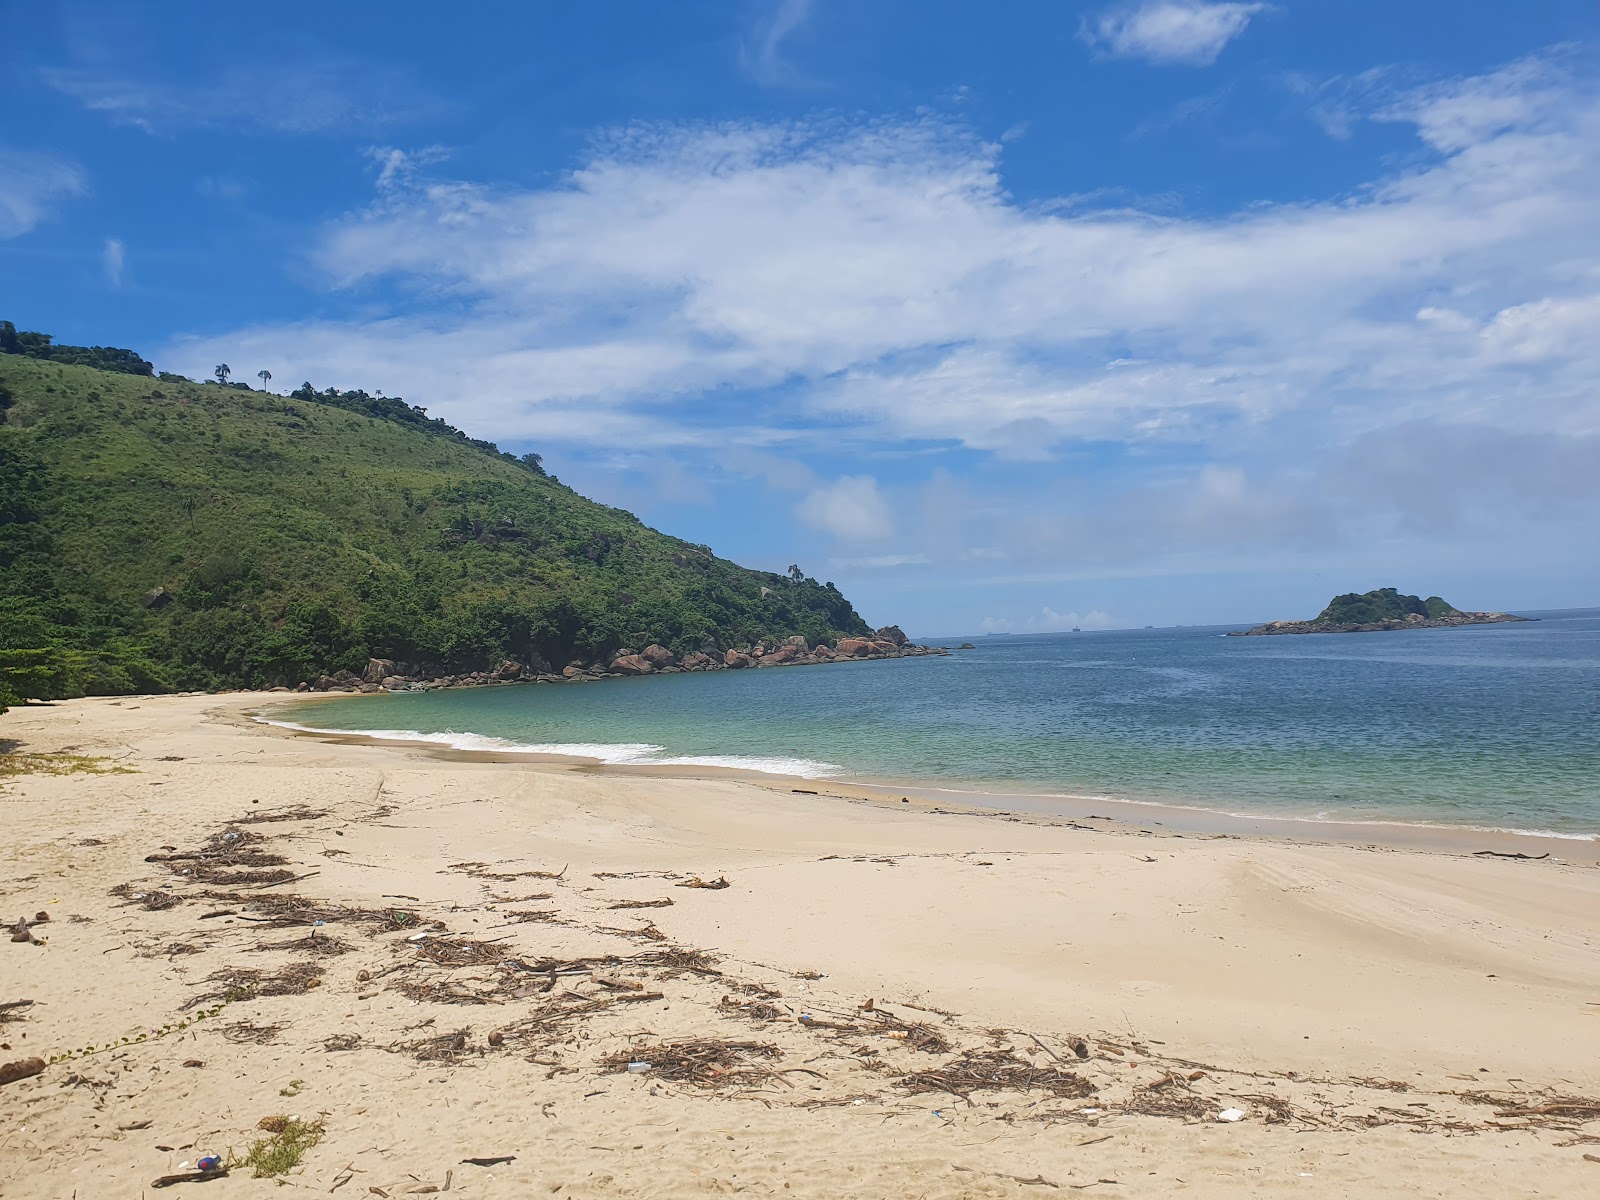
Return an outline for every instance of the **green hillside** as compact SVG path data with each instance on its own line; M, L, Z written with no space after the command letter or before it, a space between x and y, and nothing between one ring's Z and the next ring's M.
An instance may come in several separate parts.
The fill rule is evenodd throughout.
M441 671L489 668L503 658L559 668L656 641L676 651L744 646L760 638L801 634L813 642L866 632L866 624L831 583L746 569L647 527L631 514L588 501L543 472L536 455L516 460L392 398L301 389L290 398L233 385L150 376L148 363L127 351L45 346L0 348L0 676L22 694L47 695L296 683L382 656Z

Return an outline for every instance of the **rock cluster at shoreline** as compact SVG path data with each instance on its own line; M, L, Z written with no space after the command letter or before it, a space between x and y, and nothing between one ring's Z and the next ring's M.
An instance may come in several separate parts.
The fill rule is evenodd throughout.
M1294 634L1370 632L1459 626L1498 623L1525 623L1529 618L1501 612L1455 612L1437 617L1425 617L1419 614L1411 614L1402 619L1396 618L1364 623L1341 623L1285 620L1268 622L1245 631L1232 631L1226 636L1253 636Z
M575 660L557 672L542 662L530 665L507 659L492 670L457 673L439 673L392 660L371 658L361 676L349 671L321 676L292 690L299 692L357 692L402 691L518 683L574 683L644 675L814 665L838 662L950 654L947 648L913 644L897 626L887 626L868 636L839 638L832 646L825 642L811 644L800 634L775 642L761 641L747 648L707 649L680 656L656 643L636 651L624 647L608 657L587 662Z

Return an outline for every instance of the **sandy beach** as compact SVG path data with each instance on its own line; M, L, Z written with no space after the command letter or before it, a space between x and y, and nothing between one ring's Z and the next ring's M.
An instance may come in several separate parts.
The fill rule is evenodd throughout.
M0 1085L0 1197L132 1197L210 1152L240 1160L286 1116L322 1128L297 1167L275 1180L241 1167L180 1194L267 1196L284 1184L337 1195L951 1197L1032 1196L1588 1196L1600 1189L1600 880L1592 844L1559 843L1551 859L1479 858L1476 849L1544 854L1526 840L1448 833L1424 848L1363 830L1343 843L956 809L936 797L775 780L589 767L287 733L249 719L272 698L262 694L78 700L0 716L0 738L20 754L74 756L75 770L0 779L7 838L0 918L45 916L28 942L0 942L0 1062L56 1057L41 1073Z

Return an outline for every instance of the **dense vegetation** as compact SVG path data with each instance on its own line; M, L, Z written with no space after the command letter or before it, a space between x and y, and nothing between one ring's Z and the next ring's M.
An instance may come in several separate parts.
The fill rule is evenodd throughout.
M1412 614L1435 620L1459 611L1436 595L1423 600L1414 595L1402 595L1393 587L1373 590L1363 594L1349 593L1336 596L1313 621L1318 624L1369 624L1389 620L1403 620Z
M814 642L868 631L838 589L803 576L751 571L647 527L630 514L584 499L542 471L537 455L518 460L392 398L302 388L290 398L233 385L77 365L79 352L113 362L144 361L128 351L63 347L17 335L32 347L0 358L0 698L289 684L341 669L361 670L369 656L408 661L426 670L479 670L507 657L534 666L598 661L618 649L658 642L678 651L746 645L760 638L801 634Z
M153 365L130 350L107 347L88 347L53 344L52 335L35 332L19 332L10 320L0 321L0 354L29 357L43 360L89 366L108 371L147 376L153 374Z

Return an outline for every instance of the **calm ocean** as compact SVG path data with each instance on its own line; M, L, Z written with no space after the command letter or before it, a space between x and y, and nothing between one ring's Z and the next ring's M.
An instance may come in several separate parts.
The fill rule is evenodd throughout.
M465 748L517 748L625 763L704 764L824 777L1007 792L1083 795L1184 805L1252 815L1419 822L1600 836L1600 609L1542 612L1538 623L1370 634L1227 638L1222 627L991 637L949 657L620 680L575 686L523 686L324 700L280 710L276 719L321 729L436 740Z

